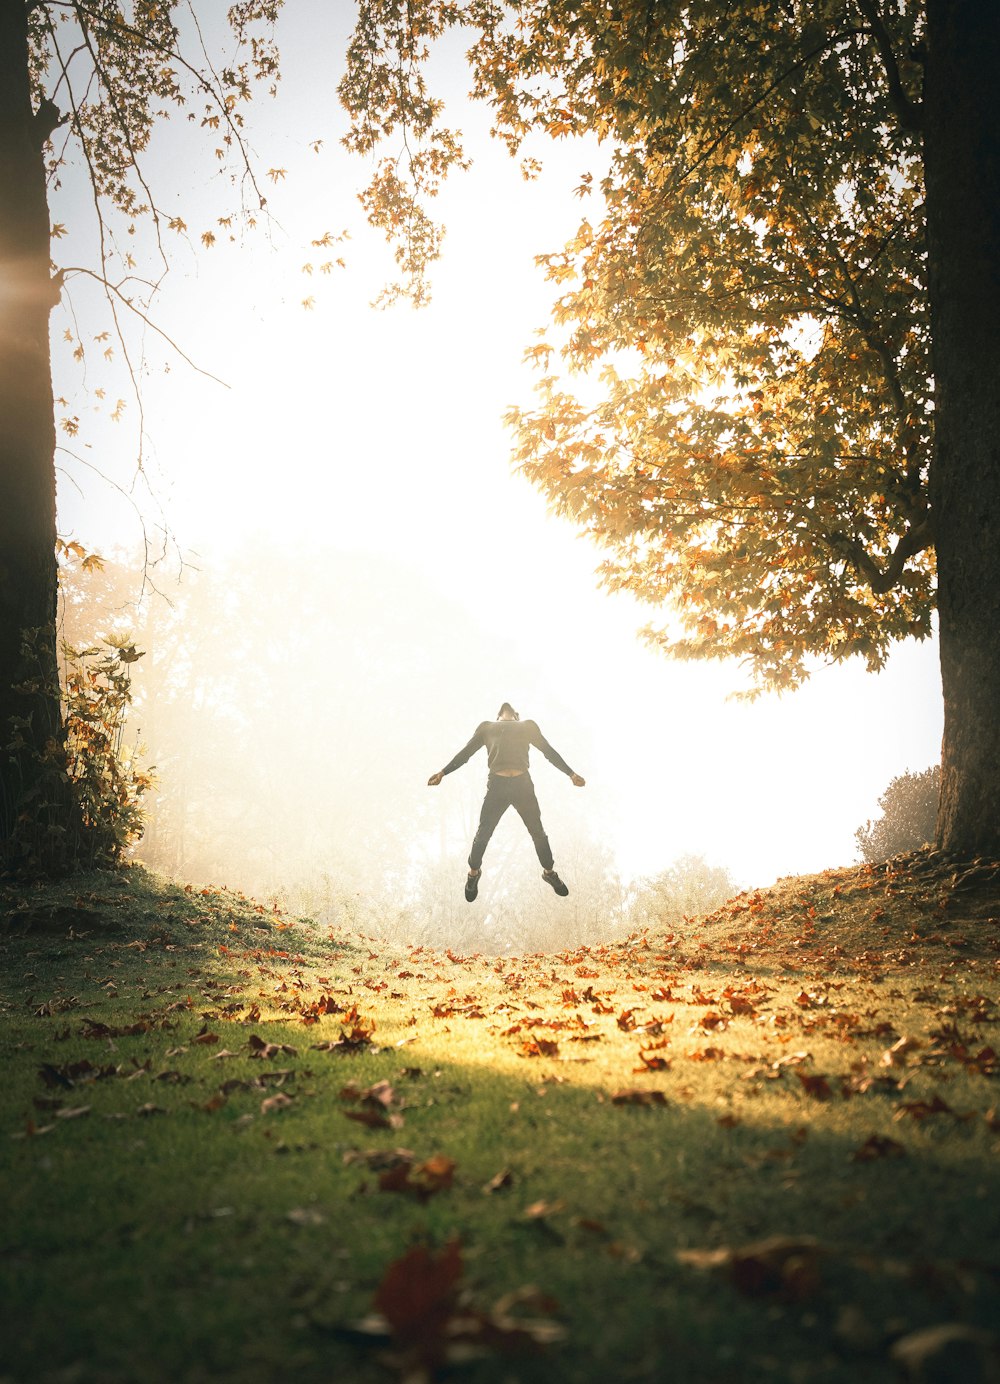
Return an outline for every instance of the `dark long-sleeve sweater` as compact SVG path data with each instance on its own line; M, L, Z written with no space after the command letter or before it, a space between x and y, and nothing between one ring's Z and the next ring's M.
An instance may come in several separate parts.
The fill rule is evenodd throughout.
M486 746L490 773L506 771L528 772L529 746L536 746L555 767L573 778L574 772L542 735L536 723L531 720L505 720L482 722L466 745L442 770L442 774L448 774L465 764L480 748Z

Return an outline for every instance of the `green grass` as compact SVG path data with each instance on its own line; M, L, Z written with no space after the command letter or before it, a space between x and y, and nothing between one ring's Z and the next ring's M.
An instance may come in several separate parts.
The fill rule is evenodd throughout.
M919 858L893 871L852 870L792 882L735 903L680 936L545 957L486 959L397 951L277 916L234 893L184 891L136 869L1 895L0 1142L6 1202L0 1236L5 1329L0 1347L0 1379L18 1384L131 1384L135 1381L385 1380L378 1342L354 1334L390 1264L416 1245L462 1244L463 1290L478 1309L531 1285L553 1301L519 1311L559 1322L564 1339L533 1355L494 1348L456 1372L468 1380L890 1380L892 1343L929 1323L990 1326L1000 1315L995 1243L1000 1226L996 1095L998 898L992 875L963 880L941 863ZM382 1189L361 1153L397 1149L454 1160L453 1182L425 1200ZM363 1107L341 1093L389 1080L399 1128L370 1128L345 1117ZM616 1104L620 1090L658 1093L664 1104ZM296 1049L254 1057L250 1037ZM342 1010L303 1022L322 995ZM322 1049L360 1027L357 1047ZM903 1036L916 1042L891 1060L882 1056ZM746 1248L771 1235L786 1238L770 1251ZM510 1185L483 1190L503 1171Z

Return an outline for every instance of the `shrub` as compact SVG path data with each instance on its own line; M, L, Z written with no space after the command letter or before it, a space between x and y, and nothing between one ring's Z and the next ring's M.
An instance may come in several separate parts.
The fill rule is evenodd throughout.
M127 640L103 640L101 645L80 650L64 645L61 683L62 725L59 734L51 736L39 751L26 734L27 720L14 720L10 741L4 746L5 780L12 786L11 801L7 803L8 830L0 848L0 867L24 875L44 875L120 864L128 848L141 837L144 825L142 798L153 782L149 773L138 766L138 747L124 747L127 713L132 700L130 666L143 655ZM25 642L25 653L37 666L36 678L46 676L38 644L29 634Z
M882 816L868 821L856 831L855 837L864 860L870 863L882 861L900 853L917 849L934 839L937 808L940 786L940 767L933 766L920 773L907 772L892 779L878 801Z

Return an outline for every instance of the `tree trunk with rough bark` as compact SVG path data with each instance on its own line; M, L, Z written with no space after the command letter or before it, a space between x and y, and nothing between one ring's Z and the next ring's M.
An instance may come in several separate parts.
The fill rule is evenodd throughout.
M0 0L0 748L11 740L10 718L28 716L27 748L18 766L0 752L0 860L32 776L34 753L59 736L60 717L56 665L56 603L54 429L48 318L56 296L51 274L44 146L53 126L47 109L36 115L31 104L25 0ZM22 645L25 631L39 631L36 656L25 660ZM27 683L36 687L29 694L17 689Z
M942 754L942 787L937 829L939 845L955 852L1000 856L1000 117L996 108L1000 81L1000 4L995 0L927 0L927 59L924 100L928 262L935 384L935 449L931 479L931 498L939 577L940 648L945 718Z

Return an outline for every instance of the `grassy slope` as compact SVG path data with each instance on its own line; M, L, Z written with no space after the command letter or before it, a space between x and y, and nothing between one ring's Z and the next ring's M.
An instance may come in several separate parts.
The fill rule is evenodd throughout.
M232 892L189 892L136 870L1 894L0 1151L7 1205L0 1234L2 1297L10 1324L0 1345L0 1380L18 1382L383 1380L376 1346L343 1330L367 1312L388 1265L415 1244L462 1243L464 1291L484 1310L530 1283L555 1300L523 1311L554 1313L566 1336L537 1357L493 1349L462 1371L469 1380L879 1380L897 1377L888 1352L905 1333L935 1322L987 1325L998 1320L997 997L1000 890L989 868L965 876L928 854L886 867L829 872L740 898L681 936L650 937L630 946L503 960L398 952L274 916ZM415 1166L438 1154L454 1161L453 1183L424 1198L383 1190L364 1153L402 1148ZM387 1106L353 1097L385 1079ZM613 1101L620 1090L644 1092L653 1105ZM392 1120L383 1128L345 1118L350 1111ZM767 1250L745 1248L766 1236L787 1237ZM258 1039L294 1048L254 1054Z

